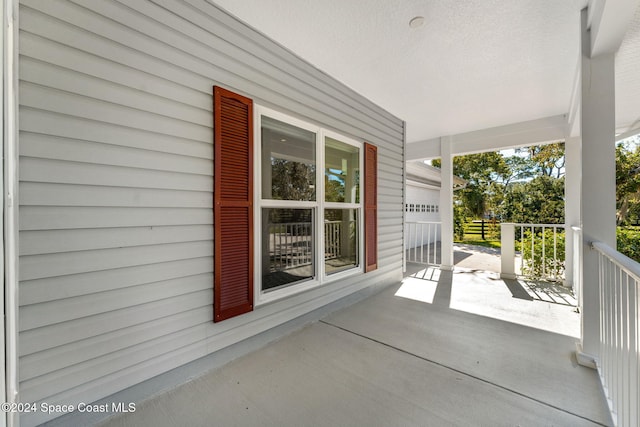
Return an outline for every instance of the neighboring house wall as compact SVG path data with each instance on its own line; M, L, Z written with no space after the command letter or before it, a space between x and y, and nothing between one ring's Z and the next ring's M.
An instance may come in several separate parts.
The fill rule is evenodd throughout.
M20 401L56 404L91 402L267 330L359 290L402 279L403 153L404 123L203 0L136 2L83 0L75 2L23 0L20 9L20 320L19 351ZM256 308L253 312L213 324L212 85L220 85L252 98L255 102L378 146L378 268L371 273L356 275ZM22 424L28 426L62 414L35 413L22 416Z
M406 221L440 221L439 202L439 189L427 188L421 186L408 183L406 189L406 201L408 208L406 206Z

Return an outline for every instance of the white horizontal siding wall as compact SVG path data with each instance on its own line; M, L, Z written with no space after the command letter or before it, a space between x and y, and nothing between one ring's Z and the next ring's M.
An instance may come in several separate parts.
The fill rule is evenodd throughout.
M94 401L299 316L372 284L399 280L402 272L402 247L404 123L203 0L116 1L112 0L22 0L20 7L20 112L20 301L19 368L21 401L59 404ZM213 239L212 208L212 85L220 85L243 94L262 104L379 146L379 270L327 285L215 325L212 321ZM39 414L23 416L22 425L33 425L53 417Z

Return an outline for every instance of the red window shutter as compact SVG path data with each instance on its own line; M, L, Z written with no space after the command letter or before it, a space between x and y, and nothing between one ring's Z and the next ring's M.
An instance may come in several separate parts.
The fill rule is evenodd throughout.
M214 262L214 322L218 322L253 310L253 107L252 100L216 86L214 90Z
M364 179L364 203L365 209L364 216L365 238L365 273L377 269L377 177L377 147L366 142L364 145L365 152Z

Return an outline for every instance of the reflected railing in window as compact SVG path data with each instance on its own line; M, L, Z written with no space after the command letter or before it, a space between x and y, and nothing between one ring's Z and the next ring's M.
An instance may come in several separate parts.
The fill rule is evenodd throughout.
M312 276L313 256L313 231L311 222L292 222L292 223L269 224L269 272L265 277L266 285L263 284L263 289L269 289L310 277ZM324 221L325 252L324 256L326 273L330 274L357 266L357 249L355 244L357 237L356 220L349 220L345 221Z
M357 251L355 245L357 237L356 220L350 220L348 221L325 221L324 229L325 241L325 269L327 274L331 274L349 268L357 267Z
M262 270L263 274L262 289L267 290L281 287L313 278L315 274L314 261L314 247L313 214L311 209L274 209L263 209L263 251Z

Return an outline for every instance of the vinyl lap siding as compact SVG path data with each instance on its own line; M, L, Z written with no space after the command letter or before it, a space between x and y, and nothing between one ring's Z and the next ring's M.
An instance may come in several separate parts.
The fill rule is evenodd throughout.
M93 401L210 353L372 283L375 277L386 281L399 278L402 264L402 207L403 123L203 0L183 0L120 2L109 0L63 1L23 0L20 9L20 117L20 303L19 366L21 400L65 403ZM219 324L212 323L213 241L212 206L213 136L211 87L216 84L238 91L260 103L376 145L379 157L378 244L378 270L291 298ZM38 414L21 418L25 426L52 418Z

